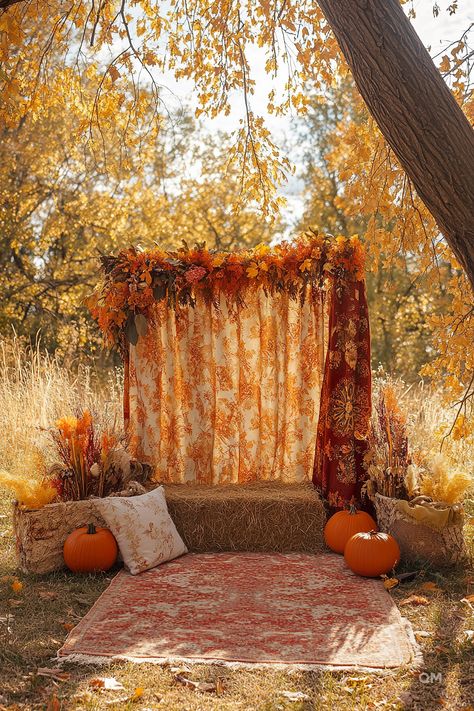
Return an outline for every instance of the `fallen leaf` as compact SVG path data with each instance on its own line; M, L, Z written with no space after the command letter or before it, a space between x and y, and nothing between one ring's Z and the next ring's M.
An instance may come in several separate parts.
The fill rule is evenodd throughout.
M23 590L23 584L22 582L18 580L14 580L11 585L12 592L19 593Z
M191 667L184 665L182 666L171 666L170 668L170 672L177 675L177 674L181 674L186 673L191 671Z
M469 641L474 642L474 630L464 630L464 634L463 632L466 641Z
M46 711L60 711L61 707L61 703L57 697L55 693L53 695L48 702L46 709Z
M144 691L143 687L138 687L136 688L135 688L134 692L131 698L132 701L134 701L138 700L143 696L144 692Z
M39 598L44 600L48 600L49 599L54 600L58 598L59 596L60 595L56 592L51 590L39 590L38 593Z
M310 697L306 694L302 692L298 691L283 691L279 694L292 702L302 701L305 700L309 700Z
M9 605L13 607L18 607L23 605L23 600L20 599L10 598L8 600Z
M399 604L400 606L409 605L429 605L430 601L425 597L418 595L410 595L409 597L402 600Z
M38 668L36 674L40 676L48 677L58 681L66 681L71 677L70 673L61 671L61 669L57 668Z
M175 680L185 686L199 691L212 692L216 692L216 684L212 682L198 681L193 680L183 675L179 674L175 676Z
M466 601L470 603L474 603L474 594L472 594L465 597L464 597L462 601Z
M433 635L429 632L420 630L416 630L415 632L414 630L414 634L417 639L420 638L427 638L432 636Z
M95 677L89 681L89 685L94 688L98 688L108 690L123 690L124 686L113 677Z
M419 589L425 592L435 592L442 591L442 590L435 582L431 581L427 581L421 585Z
M75 624L66 622L63 622L62 625L66 631L70 631L75 628Z
M396 578L386 578L383 583L385 588L385 589L389 590L395 587L399 584L399 580Z

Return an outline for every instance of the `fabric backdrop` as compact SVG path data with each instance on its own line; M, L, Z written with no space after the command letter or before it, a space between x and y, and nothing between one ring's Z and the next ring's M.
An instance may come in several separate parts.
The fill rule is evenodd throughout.
M365 286L363 281L348 280L343 282L334 282L331 294L329 313L329 335L317 437L317 443L313 482L332 510L343 508L349 503L361 505L361 487L367 476L363 463L367 447L367 439L371 413L371 357L369 319ZM371 509L370 502L365 499L363 508Z
M262 289L245 292L245 305L229 301L222 292L218 309L198 296L196 306L175 310L157 303L147 334L130 351L125 397L132 449L136 457L149 462L156 468L156 478L166 482L231 483L262 479L303 480L312 478L316 451L316 436L326 350L327 333L323 290L308 285L304 304L285 293L266 295Z

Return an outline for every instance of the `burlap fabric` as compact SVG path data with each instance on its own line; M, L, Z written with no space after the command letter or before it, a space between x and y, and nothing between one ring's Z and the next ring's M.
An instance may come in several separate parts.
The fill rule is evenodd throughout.
M393 498L386 497L376 493L374 497L374 503L379 527L381 531L389 533L396 539L400 547L402 560L406 562L420 563L429 563L434 566L439 567L451 566L463 564L467 558L467 552L463 532L464 517L461 505L449 512L446 526L431 525L426 521L420 522L413 513L408 513L406 503Z

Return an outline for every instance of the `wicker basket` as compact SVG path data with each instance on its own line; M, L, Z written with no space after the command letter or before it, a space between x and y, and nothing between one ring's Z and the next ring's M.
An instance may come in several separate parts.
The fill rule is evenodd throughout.
M441 529L435 528L420 522L399 510L397 506L398 499L388 497L375 493L374 500L378 524L381 531L392 534L400 546L402 560L411 563L428 563L437 567L461 565L466 562L468 557L463 534L463 525L464 519L462 510L455 513L450 524Z

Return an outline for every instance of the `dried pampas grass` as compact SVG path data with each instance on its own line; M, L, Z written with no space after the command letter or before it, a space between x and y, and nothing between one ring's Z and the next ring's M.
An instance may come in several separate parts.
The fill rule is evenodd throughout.
M56 489L47 481L33 477L28 479L24 476L12 474L5 471L0 471L0 485L13 491L16 499L21 506L30 509L38 509L53 501L57 495Z
M420 488L421 494L429 497L434 501L444 502L448 504L454 504L463 500L469 488L474 484L471 476L465 472L460 471L456 471L449 461L447 457L442 454L438 454L431 460L428 471L424 472L421 479Z

